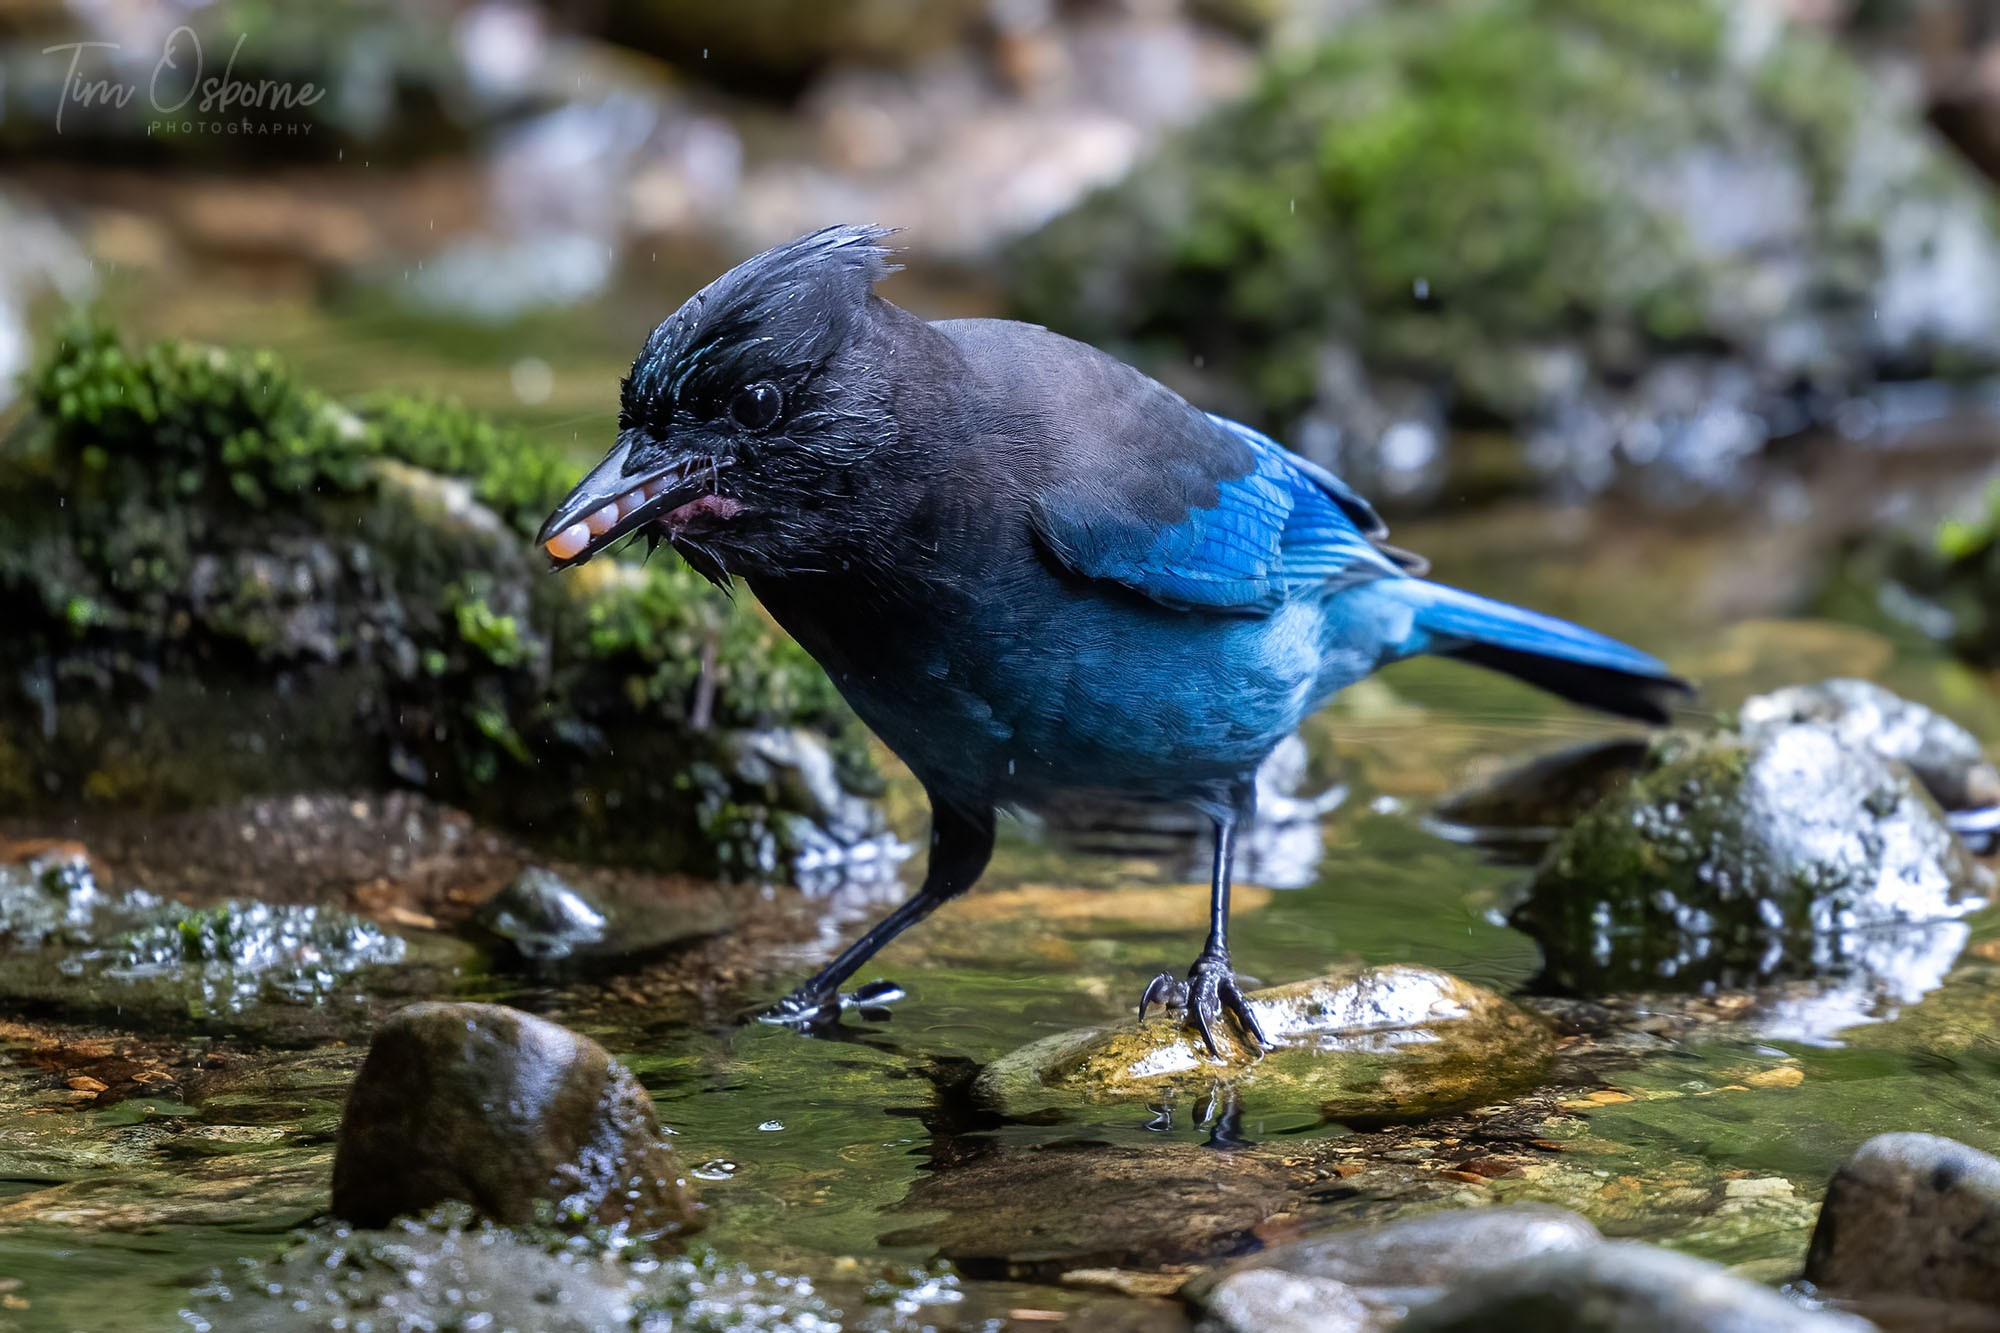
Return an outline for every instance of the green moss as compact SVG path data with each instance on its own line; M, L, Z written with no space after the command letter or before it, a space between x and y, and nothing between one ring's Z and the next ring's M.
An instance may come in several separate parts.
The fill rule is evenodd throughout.
M1546 979L1565 989L1584 990L1770 979L1772 969L1807 975L1843 966L1860 930L1962 916L1979 879L1968 855L1910 773L1842 740L1831 730L1808 724L1779 729L1750 741L1728 734L1669 734L1656 743L1645 769L1582 814L1539 864L1516 920L1543 944Z
M45 803L121 801L168 807L263 790L409 783L581 850L639 852L651 860L698 868L725 864L704 809L739 800L766 826L784 826L782 809L737 791L717 744L732 729L774 726L813 728L857 756L851 719L817 666L753 608L721 595L677 561L623 554L554 580L531 537L577 471L558 451L448 404L384 396L351 409L296 381L274 357L162 342L133 354L103 327L80 325L58 340L29 385L33 413L0 457L0 605L13 612L0 660L21 684L0 709L0 740L29 755ZM231 698L230 726L212 724L215 698ZM691 793L680 777L707 774Z
M130 353L107 326L78 322L61 332L52 353L29 380L29 397L47 446L78 486L176 501L261 506L326 489L349 492L363 488L370 441L357 418L310 389L297 385L270 352L243 355L167 341Z

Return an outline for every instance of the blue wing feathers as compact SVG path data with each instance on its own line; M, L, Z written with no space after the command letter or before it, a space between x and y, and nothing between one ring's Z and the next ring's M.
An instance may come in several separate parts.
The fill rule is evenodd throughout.
M1199 429L1223 431L1237 447L1228 454L1246 464L1237 476L1219 478L1199 466L1210 456L1158 461L1166 482L1192 497L1177 514L1155 517L1116 485L1076 483L1057 487L1038 498L1036 528L1059 559L1083 575L1121 583L1165 605L1249 612L1267 611L1294 597L1326 594L1329 586L1401 574L1397 558L1374 545L1383 528L1373 510L1343 483L1259 433L1217 416L1196 417Z

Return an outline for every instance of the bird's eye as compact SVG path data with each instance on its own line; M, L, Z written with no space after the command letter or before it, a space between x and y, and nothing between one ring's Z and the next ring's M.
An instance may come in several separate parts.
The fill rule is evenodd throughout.
M757 382L739 391L731 405L731 415L737 424L747 429L756 430L769 426L776 420L782 410L782 396L778 388L770 382Z

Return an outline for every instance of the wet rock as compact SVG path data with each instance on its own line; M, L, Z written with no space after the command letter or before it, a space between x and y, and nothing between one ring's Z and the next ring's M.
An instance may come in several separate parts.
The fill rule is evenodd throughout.
M1210 1333L1375 1333L1393 1325L1399 1313L1396 1307L1379 1304L1341 1282L1327 1278L1293 1275L1269 1269L1256 1269L1235 1276L1218 1286L1205 1302L1206 1319L1202 1327Z
M1434 819L1482 845L1536 847L1554 840L1595 804L1611 795L1648 766L1650 742L1630 737L1575 746L1509 768L1483 783L1448 797L1433 810Z
M1222 1060L1213 1059L1179 1015L1156 1013L1145 1020L1058 1034L1001 1057L979 1074L973 1095L1013 1117L1054 1109L1075 1111L1127 1103L1192 1103L1225 1086L1262 1109L1313 1111L1334 1120L1411 1118L1490 1100L1534 1080L1548 1059L1552 1039L1543 1023L1495 994L1436 970L1410 964L1345 971L1250 993L1249 1000L1276 1049L1256 1058L1231 1041Z
M1812 722L1828 727L1841 739L1908 767L1944 810L1961 810L2000 804L2000 771L1987 761L1977 737L1958 723L1869 681L1843 678L1783 689L1747 699L1738 711L1738 731L1753 742L1795 723Z
M1552 1333L1865 1333L1870 1326L1858 1319L1806 1309L1774 1291L1735 1276L1717 1264L1638 1244L1615 1243L1532 1257L1515 1266L1477 1276L1433 1303L1420 1306L1397 1328L1408 1333L1472 1333L1501 1328L1537 1329Z
M732 904L741 900L724 888L632 873L597 871L576 882L542 866L529 866L480 907L474 922L482 934L500 942L507 953L537 970L564 970L587 965L599 971L606 966L637 965L679 945L728 929L738 918Z
M1363 1333L1392 1326L1411 1306L1435 1297L1441 1287L1477 1280L1484 1273L1511 1268L1539 1255L1577 1250L1602 1243L1596 1228L1580 1216L1561 1209L1532 1204L1451 1211L1403 1219L1375 1227L1348 1228L1273 1247L1190 1282L1183 1292L1222 1330L1238 1333L1348 1329Z
M1880 931L1959 918L1980 905L1988 880L1909 772L1815 723L1773 729L1752 742L1729 736L1672 735L1656 742L1646 771L1583 815L1546 854L1514 919L1544 947L1546 983L1579 993L1838 972Z
M1214 1259L1247 1248L1260 1224L1297 1206L1300 1190L1295 1171L1275 1155L1242 1152L1222 1153L1195 1144L1169 1141L1133 1146L1058 1140L951 1164L921 1177L894 1211L922 1219L882 1236L883 1245L929 1247L967 1276L1046 1281L1077 1268L1149 1268Z
M649 1095L599 1044L557 1025L502 1006L424 1003L400 1010L380 1027L350 1094L333 1169L333 1213L367 1227L460 1199L495 1221L514 1225L536 1219L624 1226L641 1235L671 1234L699 1229L699 1212L655 1118Z
M554 872L538 866L527 867L479 910L475 920L486 930L509 943L525 959L538 962L561 960L576 952L592 950L604 942L610 925L605 913Z
M1833 1176L1807 1256L1804 1277L1825 1292L1843 1297L1894 1296L1977 1302L2000 1308L2000 1257L1991 1240L2000 1230L2000 1160L1950 1139L1922 1133L1890 1133L1867 1140Z
M32 378L21 446L0 459L0 598L17 610L1 643L0 814L61 814L113 807L167 812L275 792L410 788L578 854L771 877L879 835L868 760L845 709L811 659L750 610L727 601L674 561L606 561L554 580L531 537L575 471L558 453L455 408L397 397L344 406L297 382L272 357L166 343L129 351L106 329L65 333ZM746 768L746 735L784 734L788 753Z
M2000 260L1980 181L1931 142L1912 99L1890 91L1818 35L1790 28L1766 6L1713 6L1690 0L1615 10L1583 0L1508 0L1431 9L1371 5L1316 48L1275 65L1251 95L1230 104L1020 245L1012 291L1024 317L1137 356L1203 401L1269 427L1379 500L1439 495L1463 453L1449 428L1501 422L1522 441L1510 468L1554 486L1595 488L1632 473L1673 494L1727 485L1770 439L1831 419L1864 423L1880 415L1865 397L1881 377L1948 375L2000 361Z
M330 1328L530 1328L558 1333L596 1333L600 1330L732 1329L750 1333L823 1333L849 1326L905 1333L937 1327L962 1294L955 1278L918 1270L852 1264L844 1280L820 1282L800 1274L758 1268L707 1254L683 1256L604 1237L566 1237L535 1229L504 1229L474 1222L466 1209L448 1207L421 1221L404 1221L382 1232L327 1226L301 1235L286 1254L270 1261L247 1260L194 1291L189 1314L196 1326L291 1333Z

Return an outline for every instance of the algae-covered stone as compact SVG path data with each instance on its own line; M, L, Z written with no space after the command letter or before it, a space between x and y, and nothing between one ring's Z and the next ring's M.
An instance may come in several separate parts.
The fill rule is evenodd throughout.
M1493 993L1436 970L1413 964L1342 971L1252 993L1247 997L1276 1049L1256 1058L1233 1042L1222 1059L1213 1058L1179 1015L1157 1014L1148 1019L1054 1035L1002 1057L982 1072L973 1088L977 1098L1016 1117L1049 1109L1075 1110L1124 1103L1169 1103L1205 1096L1226 1083L1259 1110L1316 1111L1329 1119L1403 1119L1486 1102L1534 1081L1550 1056L1551 1038L1542 1022Z
M878 830L871 807L852 796L870 777L848 715L811 659L753 611L720 595L676 562L601 561L577 576L551 580L531 537L576 470L553 451L454 408L397 398L343 406L299 383L270 357L165 343L131 352L101 328L66 333L29 385L33 413L0 454L0 598L13 610L0 651L0 812L110 806L171 809L267 792L409 786L567 849L700 869L783 875L793 856L862 841ZM740 738L782 725L790 748L776 756ZM785 781L786 755L812 779Z
M333 1173L332 1212L364 1226L379 1226L452 1200L465 1201L493 1220L514 1225L542 1218L556 1223L622 1225L639 1234L666 1234L699 1229L699 1210L662 1135L650 1098L631 1075L597 1043L558 1025L500 1005L421 1003L396 1012L378 1031L347 1101Z
M1581 992L1837 971L1877 929L1959 918L1980 905L1988 876L1977 866L1910 771L1819 724L1779 728L1751 742L1731 735L1672 735L1657 742L1648 770L1583 815L1545 856L1514 919L1543 945L1547 982Z
M1698 485L1724 479L1771 436L1795 431L1884 375L1949 374L2000 360L2000 259L1981 182L1931 142L1917 110L1817 34L1787 26L1771 7L1706 0L1450 0L1443 4L1369 6L1317 47L1274 60L1261 85L1020 245L1014 287L1019 313L1066 333L1129 352L1220 406L1286 432L1294 446L1391 498L1442 484L1448 426L1505 424L1524 441L1517 461L1567 485L1601 486L1627 465Z

